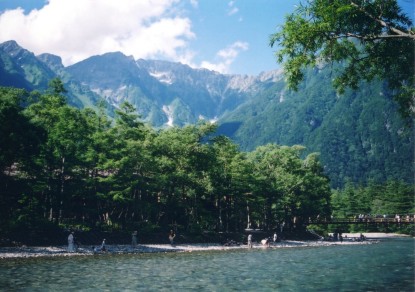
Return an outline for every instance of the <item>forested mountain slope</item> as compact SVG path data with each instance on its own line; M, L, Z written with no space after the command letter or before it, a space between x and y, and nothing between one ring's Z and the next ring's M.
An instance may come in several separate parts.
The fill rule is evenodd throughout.
M413 162L414 144L413 127L399 116L396 105L390 98L391 94L381 81L361 85L359 90L339 95L334 91L331 82L334 77L330 66L307 70L304 81L297 92L287 90L282 73L278 71L266 72L257 76L225 75L203 69L194 69L182 64L163 61L137 60L119 53L110 53L93 57L65 68L59 56L44 54L37 56L21 47L14 40L0 44L0 85L35 90L45 91L50 80L58 77L64 82L68 103L79 108L89 107L96 108L100 102L105 105L110 116L125 100L133 104L143 120L155 127L181 126L196 123L200 118L218 121L219 133L229 136L245 151L250 151L261 145L272 143L291 146L299 143L307 148L307 153L320 152L325 171L331 180L332 187L341 187L347 179L357 183L371 180L383 182L389 179L397 179L413 183Z
M256 97L254 101L243 105L221 120L220 132L233 138L243 149L251 150L260 145L271 142L283 145L301 144L306 146L309 152L319 152L326 172L330 176L332 187L341 187L347 179L357 183L364 183L370 180L381 182L391 179L400 180L413 183L413 163L414 143L413 128L398 114L396 104L391 100L390 93L381 81L363 84L357 92L349 90L339 96L331 87L332 74L330 69L320 69L308 70L304 81L297 92L287 91L284 82L278 82L272 87Z

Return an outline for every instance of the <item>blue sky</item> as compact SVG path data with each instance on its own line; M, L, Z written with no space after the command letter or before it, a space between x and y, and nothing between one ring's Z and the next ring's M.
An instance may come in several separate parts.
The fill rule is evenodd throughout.
M158 59L181 62L196 68L203 67L223 73L256 75L262 72L280 68L272 52L276 49L269 46L269 38L284 21L284 16L293 11L295 6L300 0L118 0L0 0L0 42L12 39L16 40L21 46L37 54L52 53L61 56L66 66L91 56L113 51L120 51L135 58ZM399 0L409 15L414 17L413 0Z

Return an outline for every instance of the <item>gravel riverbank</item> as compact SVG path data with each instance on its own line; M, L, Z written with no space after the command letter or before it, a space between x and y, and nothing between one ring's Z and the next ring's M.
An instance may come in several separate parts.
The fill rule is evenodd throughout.
M107 245L107 252L94 252L94 246L85 245L78 248L76 252L67 252L67 246L33 247L35 246L8 247L0 247L0 259L40 257L71 256L101 255L106 254L126 254L145 253L188 252L199 251L220 250L224 251L238 249L248 249L248 246L244 244L227 246L219 244L213 244L179 244L175 245L163 244L139 244L134 248L129 245ZM357 241L361 233L343 233L344 239L342 242L338 241L306 241L284 240L280 242L270 244L270 247L257 242L253 244L253 249L276 248L309 247L314 247L338 245L351 245L372 244L377 243L382 239L394 237L407 237L407 235L380 233L363 233L367 240L363 241Z
M107 245L107 252L94 252L93 246L82 246L78 248L76 252L67 252L67 246L41 247L29 247L25 246L21 247L4 247L0 248L0 259L20 258L39 257L72 256L100 255L105 254L123 254L146 253L187 252L220 250L222 251L238 249L248 249L248 245L238 245L226 246L218 244L180 244L172 246L168 244L151 244L139 245L133 249L130 245ZM265 246L259 243L253 243L253 249L264 248L279 248L324 246L354 244L370 244L377 243L379 240L369 240L360 242L356 241L349 241L345 240L342 242L314 241L294 241L289 240L270 244L270 246Z

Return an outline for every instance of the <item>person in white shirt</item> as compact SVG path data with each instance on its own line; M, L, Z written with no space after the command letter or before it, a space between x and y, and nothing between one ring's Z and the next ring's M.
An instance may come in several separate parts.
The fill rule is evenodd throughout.
M251 248L252 248L252 234L249 234L248 237L248 247Z
M71 232L68 237L68 252L73 252L75 251L74 242L74 232Z

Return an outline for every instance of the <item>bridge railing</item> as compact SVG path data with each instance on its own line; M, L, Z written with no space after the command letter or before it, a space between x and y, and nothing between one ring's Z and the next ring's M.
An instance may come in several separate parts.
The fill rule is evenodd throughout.
M413 215L409 217L399 218L372 217L356 218L351 217L347 218L341 218L319 219L310 219L308 223L311 224L337 224L341 223L346 224L371 223L392 223L396 224L405 223L415 223L415 219Z

